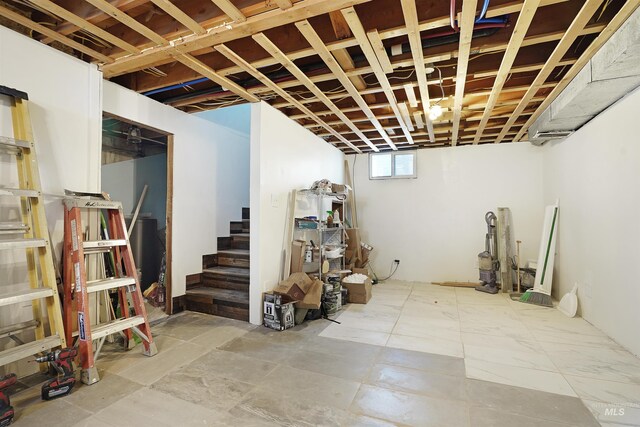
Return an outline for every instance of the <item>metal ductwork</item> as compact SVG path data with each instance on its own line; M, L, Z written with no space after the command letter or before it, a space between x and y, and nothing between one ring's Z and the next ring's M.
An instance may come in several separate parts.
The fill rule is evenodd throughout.
M550 140L564 139L611 105L640 85L640 7L604 45L563 91L528 129L529 141L535 145L541 145Z

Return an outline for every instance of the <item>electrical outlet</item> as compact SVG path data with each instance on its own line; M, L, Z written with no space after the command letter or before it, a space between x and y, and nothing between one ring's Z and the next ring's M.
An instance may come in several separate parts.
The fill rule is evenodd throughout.
M396 259L395 258L394 263L399 265L400 264L400 260Z

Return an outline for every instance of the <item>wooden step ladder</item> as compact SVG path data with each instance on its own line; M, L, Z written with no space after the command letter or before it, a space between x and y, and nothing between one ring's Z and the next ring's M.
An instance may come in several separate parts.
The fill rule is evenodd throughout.
M132 335L132 331L142 339L144 356L154 356L158 351L152 337L135 265L129 242L121 203L97 197L71 197L65 199L64 232L64 317L66 338L69 343L76 337L79 350L81 367L81 380L88 385L96 383L100 380L95 362L105 340L111 334L123 332L125 339L125 348L131 348L135 343ZM91 325L89 294L117 288L119 305L122 317L102 324ZM108 210L109 235L106 240L87 241L83 240L82 211L87 209L92 210ZM85 261L85 256L107 253L111 251L115 264L115 277L97 280L87 281ZM135 315L129 316L128 296L131 297ZM77 315L74 320L74 299L77 310ZM93 340L97 340L95 354ZM77 332L72 331L77 321Z
M51 247L46 219L38 166L28 107L28 94L17 90L0 86L0 96L10 98L11 102L10 106L13 126L13 137L0 136L0 152L15 155L16 160L19 188L8 188L0 185L0 195L3 199L16 198L20 203L21 218L19 222L0 222L0 251L25 251L30 289L7 292L6 287L10 284L7 277L0 278L0 307L31 302L33 314L32 320L12 325L0 325L0 339L9 338L16 342L16 346L0 352L0 366L5 365L59 346L65 347L66 343L63 331L63 322ZM25 342L17 335L30 329L35 329L35 341ZM42 308L43 301L46 307L48 322L46 320ZM46 369L46 364L41 364L42 369Z

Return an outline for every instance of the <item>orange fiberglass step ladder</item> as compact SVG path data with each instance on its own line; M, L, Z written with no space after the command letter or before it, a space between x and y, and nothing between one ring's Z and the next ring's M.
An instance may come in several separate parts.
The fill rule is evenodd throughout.
M135 265L128 238L122 206L120 202L112 201L98 195L81 197L69 197L65 199L64 232L64 320L67 343L71 343L74 337L77 338L81 367L81 380L86 384L92 384L100 380L95 364L96 359L107 336L123 331L125 338L125 348L130 348L135 345L132 335L132 331L142 339L144 356L154 356L158 351L152 337ZM106 291L117 288L121 317L103 324L91 325L89 294ZM87 241L83 240L82 211L87 210L106 210L108 214L109 233L105 240ZM87 281L85 256L111 253L115 262L115 276L104 279ZM128 294L131 298L135 315L129 316ZM95 354L93 340L97 340ZM77 316L74 320L74 310L77 310ZM73 332L77 323L77 331Z
M8 216L19 203L20 218L10 222L0 222L0 251L3 255L10 252L9 259L20 251L24 251L30 288L25 289L14 283L9 283L12 274L0 278L0 306L13 306L30 302L32 306L33 316L32 320L10 325L0 325L0 366L6 365L58 346L66 347L63 329L63 321L45 212L35 148L28 107L28 95L23 92L0 85L0 98L9 98L13 129L13 137L0 136L0 154L8 153L16 157L18 188L10 188L0 185L0 201L4 204L3 217ZM23 333L35 329L35 340L26 343ZM12 339L16 345L7 347L3 340ZM44 315L42 302L46 308L47 316ZM41 364L41 369L46 370L46 364ZM5 204L7 199L11 200L10 205ZM24 262L20 258L17 263Z

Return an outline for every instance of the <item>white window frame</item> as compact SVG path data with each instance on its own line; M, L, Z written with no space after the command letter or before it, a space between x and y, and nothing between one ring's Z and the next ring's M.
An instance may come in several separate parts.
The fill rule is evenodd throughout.
M398 151L388 152L390 151L375 153L369 153L369 179L372 180L400 179L417 179L417 150L404 150L402 151ZM372 160L374 156L385 155L391 154L391 176L387 176L375 177L372 176ZM395 155L405 155L407 154L413 154L413 175L406 175L396 176L395 171Z

